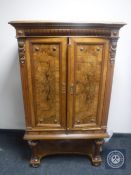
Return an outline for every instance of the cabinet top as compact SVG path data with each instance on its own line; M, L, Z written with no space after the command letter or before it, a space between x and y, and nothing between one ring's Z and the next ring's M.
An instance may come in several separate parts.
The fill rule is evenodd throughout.
M104 37L108 38L113 37L118 38L119 36L119 30L123 25L124 27L125 23L95 23L77 22L60 22L42 21L12 21L8 23L15 27L16 31L16 34L17 38L24 37L35 37L40 36L38 37L47 36L85 36L100 37Z
M106 28L104 27L111 28L120 28L125 25L127 24L123 22L68 22L64 21L66 22L56 21L38 21L26 20L24 21L11 21L8 23L15 27L102 27Z

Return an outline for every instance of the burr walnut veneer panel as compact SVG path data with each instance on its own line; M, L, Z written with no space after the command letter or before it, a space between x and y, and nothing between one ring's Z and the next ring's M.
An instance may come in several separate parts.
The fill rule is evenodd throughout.
M70 121L71 126L71 129L78 129L76 130L83 128L88 130L88 128L99 128L100 130L101 124L101 120L102 112L105 87L105 83L107 74L107 67L109 56L108 52L108 48L109 42L108 41L104 39L92 38L71 38L70 53L71 56L69 62L69 66L70 72L68 76L69 76L69 83L72 87L71 86L73 92L69 94L69 98L72 100L69 100L69 116L68 117Z
M34 113L35 127L39 127L45 129L47 128L52 129L54 128L65 129L66 119L66 64L66 38L46 38L42 39L30 39L27 43L29 56L28 57L28 63L30 66L30 70L29 70L31 75L30 82L32 88L31 89L33 97L33 104L32 109L33 107Z

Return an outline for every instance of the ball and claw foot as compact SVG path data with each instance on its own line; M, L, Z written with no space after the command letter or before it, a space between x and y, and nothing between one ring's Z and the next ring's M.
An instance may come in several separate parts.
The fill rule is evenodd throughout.
M40 165L40 158L36 157L32 157L34 158L31 158L30 165L35 168L39 167Z

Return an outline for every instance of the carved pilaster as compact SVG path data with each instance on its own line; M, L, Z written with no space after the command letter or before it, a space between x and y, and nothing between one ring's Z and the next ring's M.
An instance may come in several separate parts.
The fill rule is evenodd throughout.
M115 58L117 45L117 39L116 38L114 39L115 38L111 39L110 44L110 63L113 64L115 63Z
M119 37L119 33L118 30L112 30L111 33L110 46L110 63L113 64L115 63L115 58L117 45L117 41Z
M19 57L20 63L23 64L25 63L25 40L23 39L18 39L18 43Z

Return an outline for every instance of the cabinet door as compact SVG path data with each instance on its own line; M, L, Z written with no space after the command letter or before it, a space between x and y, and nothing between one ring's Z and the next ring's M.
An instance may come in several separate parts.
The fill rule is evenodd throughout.
M30 39L32 38L28 39L26 43L27 52L27 67L28 71L29 93L29 97L32 101L30 103L32 112L30 118L32 122L32 127L39 130L40 129L44 130L49 129L47 130L58 129L56 128L64 130L66 126L66 52L67 48L66 47L67 45L66 38L36 38Z
M68 117L67 115L68 121L68 129L72 129L77 130L82 129L86 130L91 129L100 129L101 127L102 115L103 103L105 87L106 76L107 72L108 57L108 42L106 39L92 38L70 38L68 62L68 68L69 66L68 75Z

